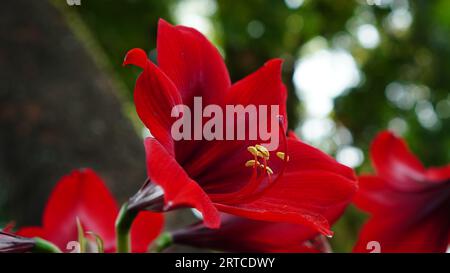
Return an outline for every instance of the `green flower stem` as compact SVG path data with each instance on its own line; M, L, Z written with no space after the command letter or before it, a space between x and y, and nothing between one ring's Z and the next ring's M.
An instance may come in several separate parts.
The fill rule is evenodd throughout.
M139 211L133 210L128 210L128 203L126 203L122 206L116 221L115 226L116 230L117 250L118 253L126 253L130 252L130 232L131 226Z
M163 251L169 247L173 244L173 240L171 234L167 232L164 232L155 240L150 250L150 252L157 253L159 253Z
M50 242L40 238L36 237L35 239L34 237L35 243L35 245L32 251L32 252L37 253L62 253L62 252L57 246Z

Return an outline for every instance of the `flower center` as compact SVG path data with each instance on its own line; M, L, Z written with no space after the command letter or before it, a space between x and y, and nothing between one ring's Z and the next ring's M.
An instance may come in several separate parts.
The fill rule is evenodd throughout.
M256 200L282 177L290 157L287 154L287 142L282 119L280 117L279 122L283 148L283 152L279 151L275 153L278 159L284 163L276 175L268 164L270 159L270 153L266 147L258 144L247 148L248 151L254 158L245 162L245 167L253 168L253 172L250 179L242 188L237 191L232 193L216 194L209 194L209 196L214 203L231 204L247 203Z

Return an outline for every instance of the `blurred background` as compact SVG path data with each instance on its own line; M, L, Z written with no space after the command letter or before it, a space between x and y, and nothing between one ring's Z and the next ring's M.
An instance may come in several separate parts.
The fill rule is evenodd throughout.
M90 166L101 174L121 202L140 186L145 176L144 156L142 146L143 128L136 116L132 99L133 84L140 70L121 67L125 53L134 46L147 49L151 58L155 59L157 19L163 18L172 23L195 27L209 38L220 50L225 59L233 81L237 81L255 70L271 58L282 57L285 61L283 69L284 81L288 88L289 125L307 142L323 150L360 173L372 171L367 151L372 139L379 130L389 129L406 138L411 148L428 165L442 165L450 161L450 0L255 0L237 1L215 0L80 0L81 5L69 6L66 0L39 1L21 0L3 0L0 12L0 226L14 219L19 224L39 224L44 205L51 189L60 176L75 168ZM336 235L331 241L336 252L350 251L365 215L352 206L334 228ZM184 219L189 215L170 215L169 226Z

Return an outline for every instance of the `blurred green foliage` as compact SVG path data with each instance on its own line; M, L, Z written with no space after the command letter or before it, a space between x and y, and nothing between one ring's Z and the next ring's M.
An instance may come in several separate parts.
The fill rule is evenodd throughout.
M342 5L334 5L332 1L316 1L302 8L294 10L288 8L284 1L268 1L262 0L236 1L232 4L225 0L218 0L218 13L214 18L222 28L223 44L225 51L227 64L233 80L237 80L242 78L259 68L268 60L272 58L283 58L285 62L283 67L284 79L289 91L288 110L290 127L294 128L299 120L300 104L295 94L292 79L297 53L302 44L319 34L328 37L345 27L346 19L351 15L354 5L353 1L341 1ZM261 25L264 29L264 33L260 36L251 35L251 29L252 23Z
M366 0L343 1L327 0L252 0L240 1L218 0L213 2L214 12L206 17L213 27L214 41L224 53L233 81L239 80L255 70L271 58L282 57L285 61L283 75L289 90L289 118L291 127L295 128L302 119L303 107L296 94L292 78L295 65L303 45L317 36L325 38L331 47L343 46L335 42L339 39L345 41L344 49L351 53L359 67L362 79L359 85L346 92L336 99L332 116L336 123L347 127L353 135L354 145L365 152L365 161L356 171L371 171L367 153L371 141L377 132L399 123L404 135L413 151L417 153L426 165L441 165L450 161L450 99L449 95L450 83L450 0L429 1L425 0L410 1L406 0ZM81 7L65 7L66 14L76 14L81 18L106 54L114 70L126 85L131 97L137 70L122 69L121 63L126 51L134 47L140 47L149 50L154 60L155 54L157 19L164 18L172 23L181 22L179 5L192 0L135 0L124 1L98 0L83 2ZM336 251L349 251L356 237L357 230L365 216L352 206L346 215L335 227L336 236L332 241ZM375 27L379 34L379 44L373 48L365 48L358 41L354 27L363 24L369 24ZM181 10L181 16L188 16L191 10Z
M125 83L128 88L128 98L132 100L132 92L138 70L130 74L130 69L123 69L122 64L125 54L132 48L136 47L150 50L154 48L156 44L156 37L157 23L159 18L170 18L170 14L169 10L173 0L155 1L132 0L114 1L110 0L82 1L82 5L78 7L70 7L64 3L66 1L53 0L53 3L63 10L77 31L81 30L84 39L87 39L86 43L93 43L100 46L106 55L109 63L120 78ZM86 25L89 33L84 33ZM88 39L95 39L94 41Z
M450 161L450 121L448 117L440 118L429 128L421 124L418 117L419 103L406 105L410 107L398 107L386 99L386 87L393 82L412 86L406 91L412 96L420 96L420 103L430 106L445 113L450 110L445 105L449 98L450 80L448 73L450 66L450 30L449 25L450 5L449 1L442 0L438 1L410 1L413 20L411 27L405 32L400 34L383 30L383 23L389 15L388 10L374 10L376 24L381 33L382 41L378 47L370 52L364 52L361 68L365 75L365 82L346 96L337 99L335 111L337 119L345 123L351 130L357 146L366 147L376 132L387 128L390 120L397 117L404 119L408 128L404 136L412 149L422 160L427 165L442 165ZM410 100L407 96L401 100Z

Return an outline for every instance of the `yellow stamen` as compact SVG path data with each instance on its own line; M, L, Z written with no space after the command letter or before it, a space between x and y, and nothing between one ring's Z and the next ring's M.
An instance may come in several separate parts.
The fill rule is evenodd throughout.
M287 163L289 160L289 156L286 156L286 154L282 152L278 152L276 153L277 157L279 157L281 159L286 161Z
M261 145L256 144L258 145L255 145L255 147L264 157L268 159L270 155L268 149Z
M254 160L248 160L245 164L246 167L255 167L253 166L258 165L259 167L260 163Z
M259 167L262 169L264 169L267 174L271 175L274 173L272 169L268 166L267 167L267 162L269 158L270 154L268 150L264 146L260 145L256 145L254 146L249 146L247 149L255 158L251 160L248 160L245 164L246 167ZM283 156L282 160L283 158L284 160L284 153L278 152L280 153L277 153L278 157ZM264 164L258 161L258 157L262 158L264 162Z
M258 149L253 146L250 146L246 149L254 156L261 157L262 159L263 155L263 154L257 150Z

